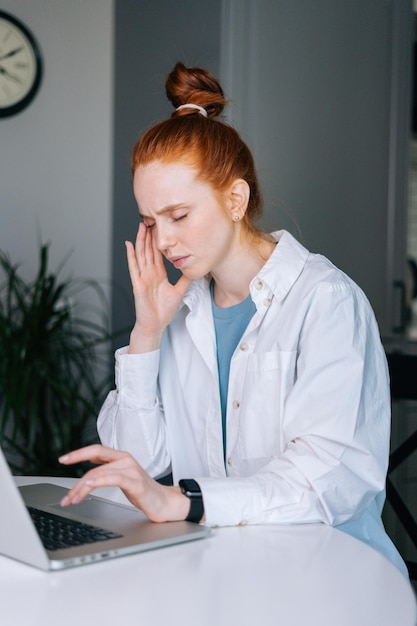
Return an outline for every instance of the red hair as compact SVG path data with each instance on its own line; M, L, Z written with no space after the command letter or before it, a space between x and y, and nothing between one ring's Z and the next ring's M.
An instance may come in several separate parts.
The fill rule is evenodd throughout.
M169 163L182 161L196 170L198 179L211 185L215 192L223 192L237 179L242 178L249 184L250 196L244 222L250 231L257 231L255 223L262 213L262 199L252 154L237 132L228 124L215 118L221 114L227 102L222 89L216 78L206 70L198 68L187 68L181 63L177 63L167 79L166 84L167 97L176 109L183 104L194 104L204 108L207 113L207 118L197 108L184 108L174 111L171 117L154 125L142 135L132 150L131 166L133 174L139 166L155 161Z

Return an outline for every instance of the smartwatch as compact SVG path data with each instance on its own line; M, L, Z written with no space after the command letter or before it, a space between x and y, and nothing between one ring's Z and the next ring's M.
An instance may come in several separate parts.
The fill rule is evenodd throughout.
M197 482L193 479L182 479L178 482L182 493L188 497L190 501L190 510L185 520L196 523L200 522L204 514L204 508L201 490Z

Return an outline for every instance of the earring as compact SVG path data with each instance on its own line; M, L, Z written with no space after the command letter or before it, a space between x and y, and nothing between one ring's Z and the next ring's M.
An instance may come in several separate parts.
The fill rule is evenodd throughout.
M235 215L234 218L235 221L239 221L240 219L239 215Z

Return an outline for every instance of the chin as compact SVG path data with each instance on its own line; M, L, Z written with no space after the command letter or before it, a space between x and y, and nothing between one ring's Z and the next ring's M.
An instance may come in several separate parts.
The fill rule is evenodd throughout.
M206 272L200 272L197 270L189 269L186 269L182 270L182 275L183 275L190 280L197 280L203 278L203 277L208 275L208 273Z

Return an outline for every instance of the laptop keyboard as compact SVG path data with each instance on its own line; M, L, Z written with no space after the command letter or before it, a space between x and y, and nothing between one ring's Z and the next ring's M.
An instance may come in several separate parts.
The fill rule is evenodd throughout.
M28 506L28 510L44 546L48 550L58 550L111 539L118 538L122 536L111 531L70 519Z

